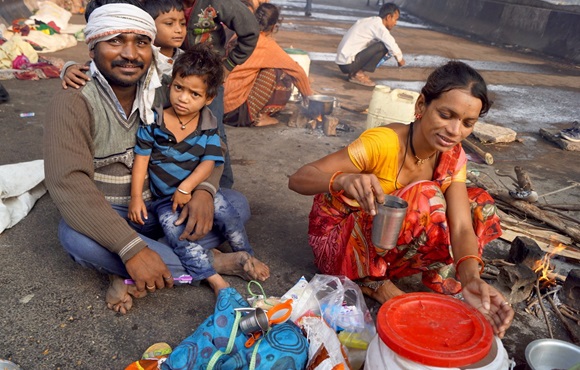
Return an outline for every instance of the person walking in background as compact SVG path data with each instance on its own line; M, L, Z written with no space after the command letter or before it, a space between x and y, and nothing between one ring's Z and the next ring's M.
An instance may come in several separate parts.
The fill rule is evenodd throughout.
M354 83L365 86L375 86L375 84L368 76L365 72L374 72L378 66L391 57L395 58L399 66L404 66L405 62L402 52L390 32L396 25L400 15L400 10L396 4L392 3L386 3L380 8L378 16L371 17L358 20L346 33L338 46L336 62L342 72L348 74L348 81Z

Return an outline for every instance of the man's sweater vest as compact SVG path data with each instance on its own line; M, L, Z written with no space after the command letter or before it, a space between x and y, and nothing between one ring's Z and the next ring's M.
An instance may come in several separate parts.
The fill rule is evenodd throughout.
M97 80L93 79L83 88L82 93L92 107L93 124L92 129L94 160L94 180L99 190L103 192L107 200L112 204L126 205L130 202L131 186L131 173L134 157L134 147L136 143L136 134L140 120L138 110L134 110L127 120L121 115L112 99L99 84ZM144 189L144 200L149 200L151 196L147 180Z

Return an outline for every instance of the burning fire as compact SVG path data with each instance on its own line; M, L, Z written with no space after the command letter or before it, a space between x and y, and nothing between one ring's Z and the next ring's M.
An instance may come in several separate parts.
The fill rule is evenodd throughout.
M553 256L567 247L560 242L551 252L544 255L541 260L535 262L533 270L538 276L538 280L543 283L544 287L556 285L556 279L554 275L552 266L550 265L550 261Z

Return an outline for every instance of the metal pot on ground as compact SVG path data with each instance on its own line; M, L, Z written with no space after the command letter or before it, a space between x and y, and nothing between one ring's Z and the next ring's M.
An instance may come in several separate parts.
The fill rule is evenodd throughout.
M308 97L308 112L311 117L315 117L327 115L331 114L336 101L336 97L325 95L313 95Z

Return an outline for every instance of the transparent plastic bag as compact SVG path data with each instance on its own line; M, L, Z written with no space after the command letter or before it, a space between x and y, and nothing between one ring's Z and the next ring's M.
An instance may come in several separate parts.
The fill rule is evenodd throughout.
M305 288L302 294L295 302L291 319L297 323L302 316L321 316L330 327L339 333L338 337L346 347L366 350L370 342L376 333L375 325L364 300L363 294L359 287L349 279L343 276L336 276L316 274Z

